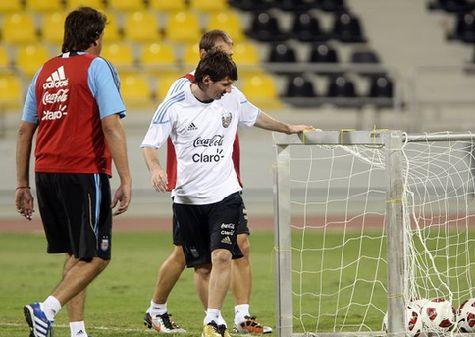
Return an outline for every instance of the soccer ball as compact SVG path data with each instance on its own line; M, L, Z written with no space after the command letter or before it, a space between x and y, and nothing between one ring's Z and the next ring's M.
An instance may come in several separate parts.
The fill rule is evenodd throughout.
M458 329L462 332L475 332L475 298L470 298L472 299L467 300L461 304L457 312L457 323Z
M422 330L423 326L419 311L419 309L411 304L409 304L406 309L406 324L407 322L406 329L407 335L414 337L418 337ZM386 313L383 319L383 330L387 332L388 320L388 314Z
M444 299L434 299L427 302L422 306L421 311L421 316L424 327L428 332L443 334L449 332L454 327L455 323L455 311L450 302Z

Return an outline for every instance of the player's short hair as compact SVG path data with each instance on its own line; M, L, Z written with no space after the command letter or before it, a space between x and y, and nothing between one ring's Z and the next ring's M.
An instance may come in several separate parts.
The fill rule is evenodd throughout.
M222 40L226 43L230 45L234 44L229 34L222 30L216 29L214 29L207 32L202 36L200 41L199 44L199 49L208 52L213 49L217 41Z
M79 8L69 13L65 20L64 29L64 36L62 48L62 52L83 51L87 49L100 37L105 27L107 20L106 16L102 13L90 7L79 7Z
M199 62L195 72L195 79L194 83L201 83L204 77L204 76L208 75L213 82L220 81L228 77L232 80L236 81L238 77L237 72L237 67L235 63L229 55L223 51L219 50L213 49L204 56Z

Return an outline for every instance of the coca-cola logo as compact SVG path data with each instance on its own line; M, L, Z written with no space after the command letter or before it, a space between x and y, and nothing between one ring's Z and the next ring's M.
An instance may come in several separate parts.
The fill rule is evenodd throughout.
M193 143L193 147L208 147L221 146L223 145L224 137L223 135L216 135L211 138L207 138L209 139L199 137L194 140Z
M65 102L68 98L68 95L69 89L61 89L53 93L47 92L49 91L44 92L42 99L43 104L48 104L61 103Z

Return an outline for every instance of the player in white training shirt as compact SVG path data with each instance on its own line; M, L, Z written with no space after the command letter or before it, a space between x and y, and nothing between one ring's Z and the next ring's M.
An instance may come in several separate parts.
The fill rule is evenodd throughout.
M226 53L218 50L210 52L199 62L195 75L195 81L181 92L165 100L159 107L141 146L144 148L144 156L152 177L152 184L157 191L166 191L167 185L166 174L159 162L156 149L164 145L169 135L174 145L178 162L177 184L172 193L174 198L173 211L180 226L187 267L194 267L196 273L209 273L208 304L204 322L203 337L229 336L226 323L221 314L221 308L230 283L231 273L231 259L242 256L236 242L236 226L239 220L239 212L242 206L241 190L232 160L232 148L238 126L256 126L264 129L292 134L312 127L307 125L291 125L275 120L249 103L243 94L231 84L237 79L236 65Z

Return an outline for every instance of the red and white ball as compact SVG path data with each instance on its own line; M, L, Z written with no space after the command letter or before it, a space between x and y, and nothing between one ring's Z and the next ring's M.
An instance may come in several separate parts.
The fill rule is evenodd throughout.
M427 332L440 333L444 334L452 330L455 324L455 311L450 302L444 299L434 299L427 302L422 306L421 311L421 316L424 327Z
M418 337L423 329L423 325L418 308L411 304L409 304L406 309L406 331L408 336L413 337ZM386 313L383 319L383 330L387 332L388 320L388 314Z
M470 298L461 304L458 310L456 319L458 328L460 332L475 332L475 298Z

